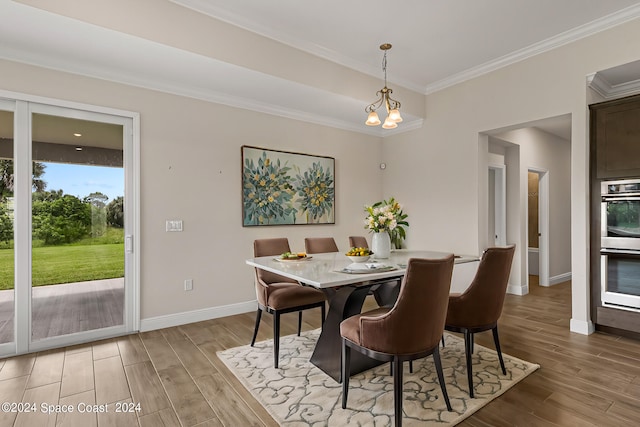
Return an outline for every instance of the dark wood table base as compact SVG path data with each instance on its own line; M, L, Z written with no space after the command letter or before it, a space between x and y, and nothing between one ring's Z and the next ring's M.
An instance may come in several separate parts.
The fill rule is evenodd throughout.
M329 303L329 309L322 330L311 358L311 362L339 383L341 382L341 351L342 339L340 333L340 324L344 319L360 313L365 299L369 292L370 288L384 282L390 282L389 278L378 282L366 282L362 284L342 286L336 289L329 289L325 290ZM351 375L356 374L377 366L383 362L366 357L362 353L352 352L351 357ZM390 301L383 301L387 304L394 304Z

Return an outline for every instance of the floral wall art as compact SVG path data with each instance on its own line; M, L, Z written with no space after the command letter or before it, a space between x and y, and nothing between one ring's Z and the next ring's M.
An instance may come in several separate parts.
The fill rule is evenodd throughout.
M243 226L314 224L335 224L335 158L280 151L242 145L242 192Z

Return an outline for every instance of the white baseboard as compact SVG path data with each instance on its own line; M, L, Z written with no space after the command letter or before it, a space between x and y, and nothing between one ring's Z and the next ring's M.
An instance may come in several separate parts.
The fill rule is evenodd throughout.
M589 335L595 332L595 328L592 321L583 321L574 319L570 319L570 331L578 333L585 335Z
M520 295L525 295L529 293L529 289L528 285L516 285L508 284L507 291L505 292L509 294Z
M257 300L233 304L224 306L214 307L187 312L177 313L149 318L145 319L141 319L140 326L140 331L142 332L177 326L211 319L218 318L255 311L257 308Z
M554 276L549 278L549 284L546 286L551 286L571 280L572 276L572 272L568 272L566 273Z

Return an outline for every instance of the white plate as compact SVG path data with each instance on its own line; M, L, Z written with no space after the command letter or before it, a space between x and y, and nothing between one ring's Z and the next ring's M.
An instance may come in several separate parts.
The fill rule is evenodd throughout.
M285 259L279 257L274 259L276 260L276 261L289 263L292 262L301 262L309 260L313 258L311 256L307 256L303 258Z

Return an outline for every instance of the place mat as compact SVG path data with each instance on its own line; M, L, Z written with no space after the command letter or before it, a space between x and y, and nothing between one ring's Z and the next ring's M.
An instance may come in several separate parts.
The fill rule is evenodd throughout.
M373 426L393 426L394 411L393 398L393 379L389 374L389 363L351 377L347 409L341 409L342 386L308 361L319 334L319 329L302 333L300 337L290 335L280 339L280 368L273 368L273 340L259 342L253 347L247 345L218 352L218 356L230 370L281 426L342 427L348 425ZM406 362L404 374L403 425L408 426L452 426L462 421L536 370L539 366L502 353L508 374L502 374L496 352L476 344L473 356L475 398L469 398L463 340L453 335L445 333L446 346L440 350L445 380L453 412L448 412L441 394L432 356L414 361L414 372L410 373Z

